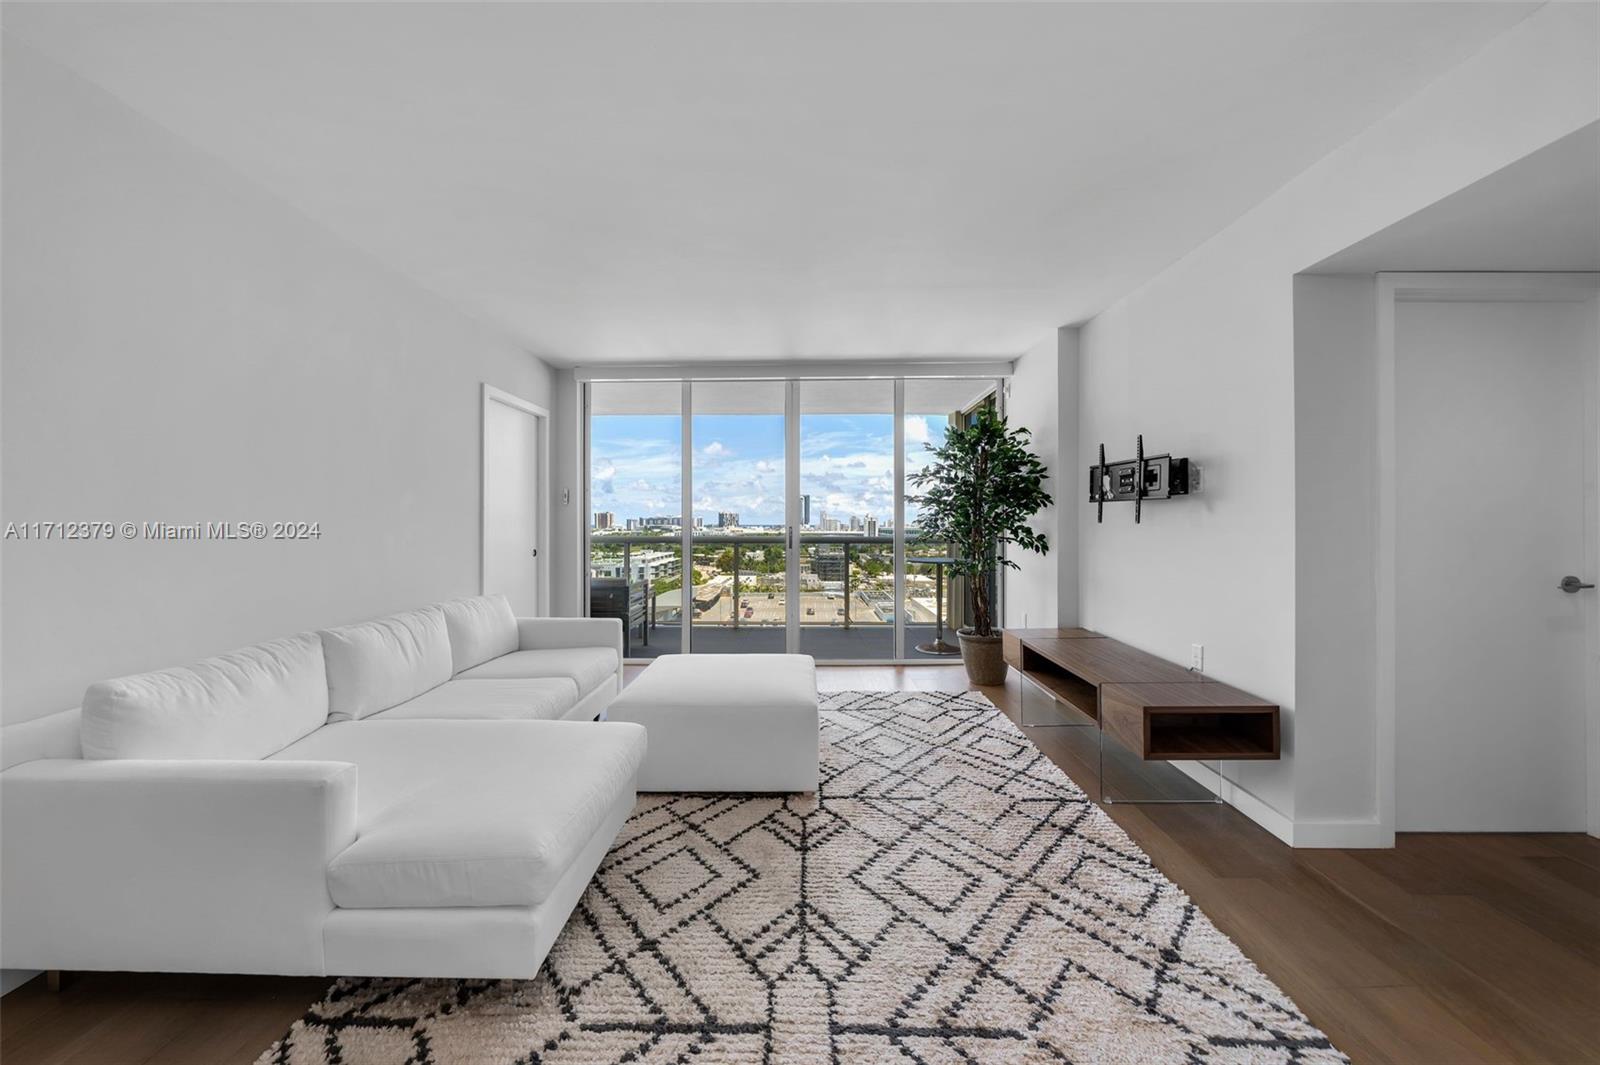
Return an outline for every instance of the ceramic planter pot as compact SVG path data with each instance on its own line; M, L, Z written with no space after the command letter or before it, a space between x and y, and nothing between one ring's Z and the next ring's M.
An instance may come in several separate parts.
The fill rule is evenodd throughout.
M1002 685L1005 681L1008 667L1003 657L1002 637L998 632L988 637L977 636L968 629L961 629L958 634L964 666L971 682L978 685Z

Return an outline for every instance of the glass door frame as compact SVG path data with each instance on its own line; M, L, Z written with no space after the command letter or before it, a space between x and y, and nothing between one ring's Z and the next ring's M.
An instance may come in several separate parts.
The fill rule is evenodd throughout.
M784 515L785 575L785 645L787 653L799 653L801 623L800 576L801 559L800 466L801 389L807 381L852 379L877 380L888 378L893 382L893 634L893 657L874 659L819 659L820 663L834 665L946 665L956 660L906 654L906 557L905 410L907 381L940 378L991 382L997 412L1004 417L1012 364L985 365L981 372L954 372L950 369L920 372L912 365L897 373L817 373L801 375L692 373L686 369L670 376L651 374L646 377L597 375L580 378L580 444L582 513L581 609L588 616L592 534L591 521L591 385L610 381L659 380L664 387L674 382L680 386L681 478L680 523L680 570L683 582L680 653L692 654L693 564L693 397L695 380L782 380L785 384L784 422L785 438ZM1002 617L1005 577L1004 566L995 575L995 613ZM627 659L630 664L645 664L651 659Z
M801 518L799 494L800 476L800 405L799 380L791 378L785 381L785 476L784 481L786 568L786 653L798 653L801 626L800 535Z

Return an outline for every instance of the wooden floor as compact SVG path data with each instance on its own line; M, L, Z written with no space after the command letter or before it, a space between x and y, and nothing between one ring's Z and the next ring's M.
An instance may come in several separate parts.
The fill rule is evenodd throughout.
M1600 1062L1600 840L1570 835L1408 835L1391 851L1292 850L1228 807L1117 805L1109 812L1147 853L1354 1061L1422 1065L1485 1062ZM69 973L61 993L51 993L39 979L0 1000L0 1061L5 1065L84 1063L200 1065L251 1061L323 992L325 980ZM818 682L824 689L966 689L960 666L822 668ZM1031 731L1041 749L1088 789L1093 787L1093 768L1080 763L1057 729ZM1009 715L1016 717L1017 681L984 691Z

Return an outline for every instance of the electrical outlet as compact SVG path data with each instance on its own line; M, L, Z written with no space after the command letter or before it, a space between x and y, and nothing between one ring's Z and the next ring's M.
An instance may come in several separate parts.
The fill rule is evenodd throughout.
M1191 645L1191 651L1190 670L1196 672L1203 672L1204 668L1204 645L1196 643Z

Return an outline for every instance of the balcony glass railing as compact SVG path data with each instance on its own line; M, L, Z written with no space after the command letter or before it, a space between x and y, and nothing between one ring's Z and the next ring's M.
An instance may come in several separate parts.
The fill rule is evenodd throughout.
M692 574L682 574L681 540L674 533L614 535L598 530L591 536L591 614L623 617L619 587L626 578L632 602L628 608L629 658L647 658L681 651L684 619L689 618L692 652L778 652L785 651L790 608L787 584L788 552L782 534L703 534L692 537ZM929 657L916 648L937 645L941 629L947 646L955 644L952 585L938 562L907 562L905 649L894 647L895 602L892 535L803 532L799 548L799 597L793 608L800 626L800 650L823 660L884 660ZM921 546L908 550L908 558L931 559L943 554Z

